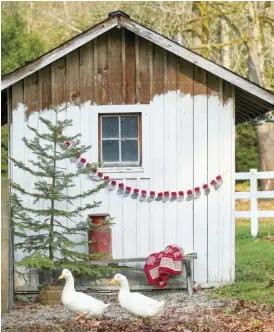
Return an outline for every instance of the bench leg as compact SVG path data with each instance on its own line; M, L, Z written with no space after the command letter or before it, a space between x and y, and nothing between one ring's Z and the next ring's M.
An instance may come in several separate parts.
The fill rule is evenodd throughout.
M185 263L186 267L186 281L188 293L189 296L193 296L193 285L191 272L191 268L190 261L186 261Z

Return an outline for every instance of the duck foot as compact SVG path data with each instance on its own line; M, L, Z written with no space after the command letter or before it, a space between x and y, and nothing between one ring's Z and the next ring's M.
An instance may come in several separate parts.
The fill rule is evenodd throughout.
M81 313L82 314L78 314L78 315L74 320L75 322L79 320L79 319L84 317L88 315L87 314Z

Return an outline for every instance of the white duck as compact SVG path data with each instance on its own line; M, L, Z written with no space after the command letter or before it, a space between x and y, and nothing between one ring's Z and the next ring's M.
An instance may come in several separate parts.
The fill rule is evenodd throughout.
M75 291L74 283L74 279L72 273L68 269L64 269L59 279L63 279L64 278L66 282L64 288L62 292L61 301L64 306L70 311L77 314L79 316L75 319L77 320L80 318L84 318L88 319L96 317L100 317L105 312L109 305L88 295L81 292Z
M146 318L151 318L155 316L161 312L165 304L166 303L162 301L160 302L139 293L131 293L130 291L129 284L127 279L124 275L120 274L116 274L113 279L108 284L113 285L119 283L121 287L119 293L118 297L119 303L122 307L131 313L139 317Z

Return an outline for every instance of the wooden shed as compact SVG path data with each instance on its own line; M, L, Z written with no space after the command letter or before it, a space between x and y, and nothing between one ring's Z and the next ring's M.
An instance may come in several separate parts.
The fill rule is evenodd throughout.
M117 190L104 190L94 195L94 200L103 202L101 206L91 213L108 213L114 218L112 252L114 258L138 258L164 249L166 245L175 243L181 245L185 250L197 252L198 258L194 264L193 279L202 284L217 285L234 282L235 251L234 246L234 183L235 161L235 124L264 113L273 108L274 97L272 93L132 20L124 12L114 12L104 21L2 78L2 124L8 121L10 128L9 154L27 164L30 156L21 139L32 135L26 124L38 128L38 116L52 117L50 106L68 104L65 117L73 119L73 126L68 134L82 133L82 143L93 147L85 157L89 162L103 161L100 171L128 187L145 190L148 195L153 190L155 194L168 192L166 203L161 200L143 201L117 194ZM30 190L35 179L10 165L10 179ZM89 188L94 185L94 181L83 177L76 182L76 188ZM198 186L201 190L201 195L197 192L197 198L186 200L186 190L194 191ZM224 183L216 191L210 184L220 174ZM172 200L172 194L178 196L182 190L185 194L184 201ZM209 195L205 195L202 186L208 183L211 190ZM75 168L75 163L63 165L69 170ZM23 252L15 252L15 258L22 257ZM88 251L82 246L79 250Z

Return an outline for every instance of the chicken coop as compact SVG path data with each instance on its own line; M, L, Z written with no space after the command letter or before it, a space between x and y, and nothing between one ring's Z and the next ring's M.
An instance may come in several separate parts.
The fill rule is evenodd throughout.
M94 195L94 201L102 201L101 206L86 214L108 214L115 219L112 228L112 255L114 259L144 257L164 249L167 245L176 243L188 251L196 251L197 257L193 265L193 279L203 285L219 285L233 282L235 277L234 177L235 167L235 125L273 109L274 95L266 90L190 50L134 21L124 12L110 13L107 19L31 62L2 77L2 124L9 123L9 154L29 166L30 152L25 148L22 137L31 138L33 133L28 129L28 125L43 131L38 119L41 114L50 120L52 116L51 105L68 106L62 116L73 120L73 126L67 129L70 136L81 132L81 144L93 146L84 157L86 162L103 162L97 174L100 178L110 177L113 188L105 188ZM34 178L10 163L9 177L28 191L32 190ZM88 190L99 183L83 175L77 180L75 189ZM75 163L69 161L65 166L68 171L75 169ZM15 259L22 258L24 253L16 250ZM88 252L88 247L80 246L79 252ZM15 288L23 282L15 279ZM87 234L82 234L79 239L86 240ZM79 199L79 206L85 202Z

